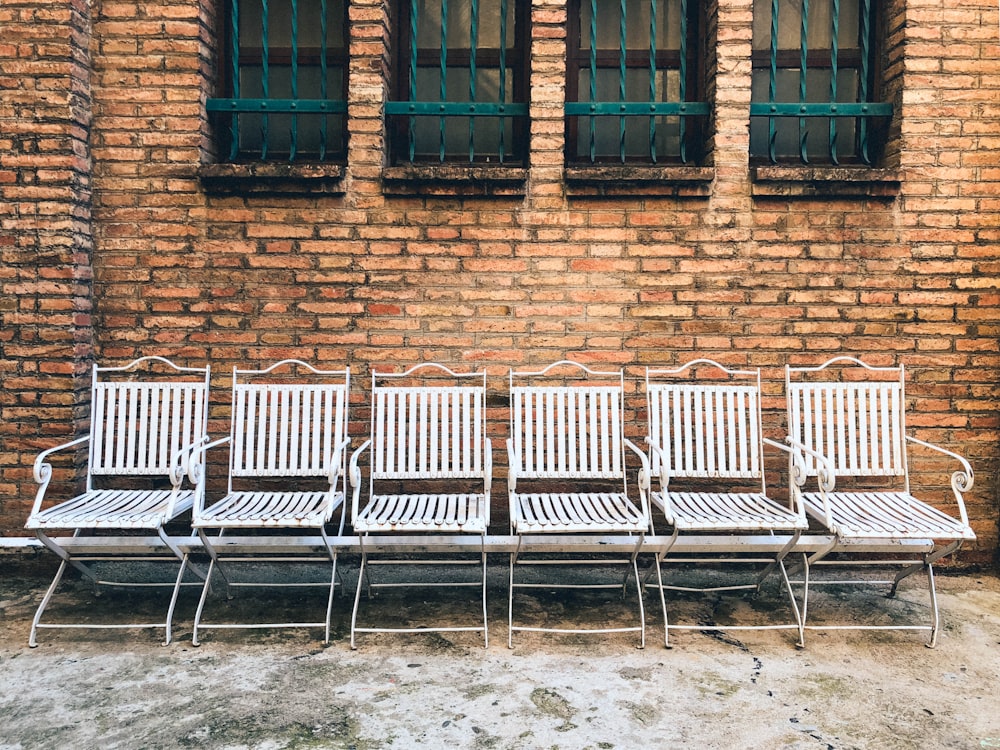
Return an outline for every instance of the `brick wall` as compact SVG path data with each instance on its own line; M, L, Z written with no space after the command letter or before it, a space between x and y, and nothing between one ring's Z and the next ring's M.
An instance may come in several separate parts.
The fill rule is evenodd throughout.
M89 6L82 0L30 2L6 1L0 9L0 278L0 494L0 530L19 535L34 495L31 466L38 451L74 436L87 425L89 370L93 357L91 266L93 231L91 204L92 177L88 141L91 118L91 61L88 54L90 35ZM64 476L71 483L84 457L69 455Z
M78 21L20 21L23 42L0 41L0 71L26 100L41 96L41 80L66 87L55 120L65 128L53 146L63 155L86 142L86 129L65 101L90 67L90 161L57 175L39 174L41 135L30 160L5 126L0 137L0 191L18 196L18 210L1 204L3 254L18 253L3 269L4 389L2 531L18 535L32 487L27 467L38 445L75 432L72 408L44 415L21 405L11 428L7 410L50 392L80 403L72 374L86 371L90 358L76 340L88 331L83 317L57 326L63 338L26 346L40 328L22 309L61 300L85 307L87 296L40 286L52 270L84 282L92 237L97 358L115 363L155 352L189 363L211 362L217 375L214 431L224 431L226 370L291 356L352 367L362 404L370 367L396 367L427 360L489 369L494 392L503 394L507 366L543 365L564 357L624 367L635 384L646 366L681 363L696 354L764 369L771 431L782 432L783 365L820 362L836 354L855 354L877 364L906 363L914 432L966 454L978 475L967 499L979 540L964 559L986 559L997 548L998 370L1000 178L1000 77L997 6L992 0L892 0L887 3L884 86L897 111L877 180L748 165L752 0L711 2L709 97L714 103L709 153L710 183L603 196L564 179L562 114L566 8L564 0L533 0L530 169L523 194L469 195L453 185L419 182L389 190L382 180L385 143L380 110L390 61L391 18L382 0L352 0L348 162L336 189L290 192L206 189L198 168L214 159L203 103L213 93L216 10L212 0L104 2L94 9L88 51L51 66L55 52L39 39L88 28L82 11ZM59 213L79 212L71 231L35 226L23 218L53 204L26 189L33 179L65 193ZM73 245L57 257L36 255L52 234ZM35 0L1 8L3 14L40 13L47 4ZM916 480L944 498L946 475L919 475ZM493 443L502 447L505 410L497 399ZM3 122L21 120L4 99ZM31 366L55 369L38 384ZM82 214L92 185L93 216Z

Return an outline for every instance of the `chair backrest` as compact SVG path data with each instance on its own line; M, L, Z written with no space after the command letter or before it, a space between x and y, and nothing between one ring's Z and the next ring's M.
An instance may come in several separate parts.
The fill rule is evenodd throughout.
M207 433L207 415L210 368L181 367L161 357L143 357L121 367L95 367L92 376L92 404L89 476L154 476L169 475L177 451L204 438Z
M348 435L348 410L350 387L350 370L319 370L299 360L283 360L264 370L234 370L231 419L230 477L328 477L336 450ZM341 469L346 451L340 454Z
M411 368L403 373L372 373L371 442L370 452L371 462L370 483L374 485L375 480L485 478L488 467L486 436L486 372L457 373L438 363L424 363Z
M519 465L515 467L519 478L536 479L625 479L625 468L622 423L624 382L622 371L598 372L578 363L563 360L536 372L510 372L510 436ZM569 372L568 380L557 378L558 371Z
M837 357L817 367L786 368L789 433L793 440L825 456L835 476L862 477L905 476L907 472L905 445L904 386L904 367L872 367L853 357ZM808 475L817 474L817 460L803 451L802 456ZM832 367L839 372L840 378L835 381L817 379Z
M665 477L694 478L755 479L763 481L759 370L731 370L711 360L697 359L677 369L646 370L646 387L650 441L663 453L650 452L651 471L655 477L665 468Z

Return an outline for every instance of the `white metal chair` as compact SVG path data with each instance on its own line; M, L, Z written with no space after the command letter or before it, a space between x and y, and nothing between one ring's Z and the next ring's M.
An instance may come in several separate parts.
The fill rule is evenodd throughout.
M508 609L508 648L513 646L513 632L594 633L639 632L641 648L645 643L645 615L636 561L651 525L646 494L649 484L648 462L645 455L623 435L624 383L622 371L598 372L578 363L563 360L535 372L510 372L510 436L507 442L509 469L508 479L511 531L518 536L518 549L510 555L510 583ZM635 574L638 599L639 626L582 629L515 626L513 612L515 590L564 588L587 589L621 588L624 597L629 576ZM514 579L516 566L600 566L617 564L627 567L622 583L519 582ZM580 558L567 555L580 535L620 535L635 537L624 558L590 557ZM546 555L523 555L520 546L533 535L566 535L568 543L556 558ZM631 449L642 464L638 479L639 503L630 499L624 447Z
M788 505L780 504L768 492L765 481L764 446L776 448L794 457L789 447L763 437L761 422L760 370L733 370L707 359L697 359L675 369L647 370L646 385L651 475L659 480L659 489L651 492L651 502L662 511L672 531L668 545L657 555L656 570L665 624L665 646L670 647L670 629L699 630L797 629L802 643L802 621L783 561L808 525L800 497L803 472L791 466ZM791 604L794 623L763 625L669 624L664 590L691 592L718 592L759 589L766 577L777 568L780 572ZM754 582L705 587L663 584L660 566L667 564L746 564L763 565ZM775 555L749 555L741 550L741 538L731 534L764 536L782 540ZM671 547L680 535L689 540L695 534L711 552L695 556L671 556Z
M490 521L490 493L492 478L492 446L486 435L486 372L457 373L441 364L420 364L400 374L372 373L370 438L352 455L350 473L353 491L352 516L354 531L359 535L362 556L351 626L351 648L355 647L356 633L481 632L488 647L485 535ZM370 595L372 588L421 586L481 588L482 624L473 626L383 627L358 627L357 622L362 589L366 582ZM481 550L477 558L427 559L385 557L376 561L364 543L374 535L476 535ZM481 580L473 581L372 582L371 566L481 565ZM366 505L360 507L361 473L358 460L366 451L369 455L369 495Z
M785 367L790 443L799 453L809 475L830 472L830 481L817 492L803 493L804 509L835 535L831 545L804 557L804 589L802 615L806 621L809 587L822 584L888 584L890 598L905 577L924 570L928 578L931 612L931 625L806 625L807 629L910 629L930 631L929 647L936 646L940 622L932 563L958 550L963 542L976 538L969 524L962 494L972 488L974 476L969 462L954 453L906 434L904 367L873 367L853 357L837 357L817 367ZM958 519L911 495L907 446L930 450L956 460L961 468L951 475L951 486L958 509ZM852 541L881 540L900 543L910 540L933 540L941 544L919 559L880 559L849 551ZM901 569L892 580L811 580L813 566L871 566L880 563ZM835 559L826 557L836 550Z
M234 369L230 435L207 445L205 450L224 443L229 445L229 481L226 495L206 509L203 497L195 504L193 524L212 560L194 621L193 643L198 646L200 629L237 628L324 628L324 643L329 642L331 610L337 584L337 551L326 529L337 510L341 510L338 535L343 533L346 490L346 458L350 440L348 433L350 370L320 370L298 360L283 360L263 370ZM293 587L328 586L327 608L323 622L245 623L206 623L201 620L211 584L211 575L217 568L228 588L247 586ZM300 563L317 562L330 565L330 581L239 580L232 564L262 562ZM269 553L267 532L317 531L324 541L323 550L288 554ZM227 546L225 534L232 531L249 531L256 541L233 548Z
M37 630L44 628L164 628L166 645L171 641L172 616L188 562L174 540L164 531L165 524L191 508L197 493L203 489L203 475L191 458L193 448L205 442L210 369L182 367L160 357L143 357L121 367L94 367L92 375L90 434L43 452L35 459L34 476L40 486L26 524L50 550L60 557L61 564L33 619L28 645L36 646ZM41 619L69 564L99 586L173 586L172 594L164 622L119 624L41 623ZM86 444L88 452L86 487L82 495L43 508L53 469L48 458L56 452ZM174 583L105 581L91 563L125 559L178 563L180 568ZM163 549L144 549L122 534L148 530L157 533ZM50 537L52 530L73 530L72 540ZM95 541L107 551L88 551L85 541Z

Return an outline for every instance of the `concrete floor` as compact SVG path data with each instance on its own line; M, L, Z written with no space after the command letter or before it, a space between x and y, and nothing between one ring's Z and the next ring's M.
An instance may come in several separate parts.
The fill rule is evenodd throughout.
M475 634L366 635L355 652L349 648L350 596L335 601L333 642L324 648L317 630L211 631L197 649L190 644L196 591L185 590L176 616L174 644L164 648L154 630L42 631L38 649L26 647L30 618L54 567L45 556L34 560L0 558L0 748L356 748L360 750L399 748L793 748L1000 748L1000 579L976 573L938 576L944 627L937 650L926 649L923 633L812 631L805 650L796 650L792 631L681 632L672 650L664 649L659 598L647 592L647 647L639 651L634 635L568 636L517 635L513 651L506 647L506 569L500 564L490 570L490 646L486 650ZM815 619L857 619L884 624L927 613L923 578L908 580L895 600L836 587L814 598ZM737 595L680 598L671 605L672 621L759 623L788 612L777 586L770 584L756 598ZM383 593L363 607L363 616L420 626L445 615L475 619L467 591ZM517 597L525 621L628 623L635 614L619 600L597 594ZM94 594L90 586L70 579L52 613L114 618L156 616L161 599L155 592ZM275 608L313 619L324 604L322 593L275 596L242 589L232 601L213 593L208 618L273 618ZM349 558L342 567L348 592L353 593L357 566Z

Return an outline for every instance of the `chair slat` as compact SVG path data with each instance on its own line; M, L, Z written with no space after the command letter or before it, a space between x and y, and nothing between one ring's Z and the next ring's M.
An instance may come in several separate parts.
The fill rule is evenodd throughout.
M748 386L708 386L650 382L648 387L651 439L662 448L669 476L697 478L757 478L761 477L759 408L756 388ZM653 454L653 471L660 470L660 457Z
M111 381L96 383L93 395L92 438L90 471L92 475L161 475L169 472L171 462L181 446L190 444L201 430L199 425L205 403L204 386L186 383L124 383Z
M461 386L457 387L400 388L377 386L373 395L374 406L372 440L373 478L437 478L478 477L484 469L485 405L481 388Z
M599 387L531 387L515 386L511 392L512 438L521 463L519 474L526 477L592 477L619 478L623 476L622 444L623 436L618 389Z
M333 455L333 447L345 438L347 397L346 386L341 384L280 386L271 384L241 383L234 386L231 475L235 477L302 476L325 476L329 471L328 461Z
M845 476L902 476L905 472L901 416L902 402L901 384L893 382L885 383L789 383L789 394L792 437L809 448L824 454L831 463L835 474ZM808 473L815 476L817 469L815 458L805 454L804 459Z

